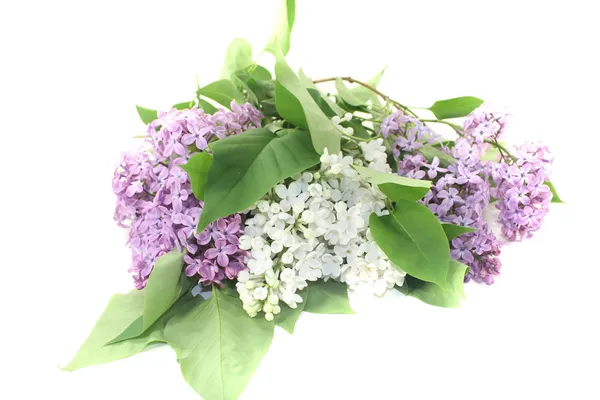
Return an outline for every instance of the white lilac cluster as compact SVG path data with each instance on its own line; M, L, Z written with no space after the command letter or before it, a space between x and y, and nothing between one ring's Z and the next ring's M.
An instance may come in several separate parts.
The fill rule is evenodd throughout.
M240 248L251 252L247 263L248 269L239 273L237 287L244 308L251 317L263 311L267 320L271 320L281 311L280 301L295 309L302 299L298 292L305 288L310 281L333 279L347 284L351 289L366 285L377 295L383 295L387 289L403 284L405 273L392 264L376 244L369 230L368 221L371 213L382 215L387 213L384 202L385 197L378 189L367 182L352 168L352 164L363 164L362 160L341 154L324 153L319 171L306 171L286 182L278 185L254 206L246 223L245 234L240 237ZM383 170L377 161L386 162L380 153L385 154L381 139L363 145L363 156L375 169Z

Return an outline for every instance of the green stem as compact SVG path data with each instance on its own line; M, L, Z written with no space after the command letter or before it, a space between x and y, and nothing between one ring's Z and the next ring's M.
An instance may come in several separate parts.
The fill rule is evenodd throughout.
M443 120L423 119L420 121L424 122L437 123L444 124L451 127L461 136L463 136L463 129L459 125Z
M484 140L484 142L490 144L494 146L499 150L504 161L508 163L507 157L514 162L515 161L517 160L515 156L514 156L503 146L498 143L497 139L495 139L491 141L489 140Z
M263 49L257 58L248 70L248 73L251 73L257 67L258 63L258 62L263 54L264 54L265 50Z
M367 127L363 125L363 128L369 131L369 132L377 134L377 133L374 129Z
M391 214L394 210L391 200L389 198L385 198L384 201L386 208Z
M352 141L356 143L359 141L369 142L370 141L375 138L365 139L367 138L361 138L344 134L342 134L342 137L350 141Z

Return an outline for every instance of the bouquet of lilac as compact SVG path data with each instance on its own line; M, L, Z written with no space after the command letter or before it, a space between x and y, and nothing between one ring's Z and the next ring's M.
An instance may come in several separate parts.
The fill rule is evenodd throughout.
M177 104L164 113L137 106L138 113L148 129L140 149L124 154L113 176L113 190L116 197L115 222L128 230L132 260L129 269L136 289L113 297L93 330L65 371L113 361L139 353L154 343L166 343L175 350L184 379L205 399L238 399L271 343L276 325L292 333L301 313L352 313L347 293L363 287L378 297L393 289L437 307L458 307L464 299L463 284L472 281L489 285L500 275L501 242L528 239L540 228L551 202L561 202L549 178L552 157L544 145L529 142L514 147L502 142L508 115L490 109L474 96L437 101L424 111L434 117L425 118L376 89L383 72L366 83L346 76L313 80L300 71L297 75L286 63L294 17L294 1L284 1L280 20L265 50L276 57L274 76L254 60L249 42L236 38L228 49L221 79L197 89L195 100ZM494 232L484 218L484 209L494 206L502 232ZM433 130L442 123L454 130L452 137L443 137ZM321 83L334 82L335 92L323 92Z

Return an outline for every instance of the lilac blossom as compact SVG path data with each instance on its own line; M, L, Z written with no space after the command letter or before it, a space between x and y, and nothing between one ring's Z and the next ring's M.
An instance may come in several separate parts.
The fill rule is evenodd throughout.
M429 178L433 180L431 189L422 202L430 208L442 222L451 223L476 228L476 231L462 235L451 242L451 256L469 266L465 281L472 280L489 284L493 283L495 275L498 275L501 265L497 258L501 245L483 218L483 209L490 203L490 163L480 161L486 144L483 140L492 140L487 135L498 134L499 129L487 127L482 129L486 135L474 131L481 123L501 125L497 120L477 111L465 120L465 127L469 132L465 137L457 139L452 149L441 146L440 150L453 157L456 161L445 168L440 168L440 159L434 158L430 163L417 151L412 138L422 144L438 142L439 137L421 123L398 112L386 118L386 123L382 125L382 135L396 137L392 147L392 153L397 162L397 174L417 179Z
M547 212L552 195L546 184L552 160L547 148L541 145L527 144L518 147L514 155L504 154L498 162L482 161L483 153L504 134L506 123L506 114L491 111L484 105L465 118L462 136L456 140L453 148L439 148L457 160L442 171L439 167L439 160L435 159L429 164L422 155L415 151L414 139L422 141L429 137L436 138L426 128L399 112L387 117L381 127L383 137L397 136L392 146L392 153L398 164L398 174L422 180L425 176L433 180L432 188L423 200L441 221L476 228L475 232L464 234L451 242L451 256L470 266L465 279L492 284L502 265L497 257L500 253L501 243L491 231L483 218L483 210L489 203L492 195L497 201L496 206L500 211L499 221L502 225L502 233L508 240L520 240L533 234L540 226Z
M492 195L498 199L496 206L500 211L499 219L502 225L502 232L510 241L519 240L531 237L540 226L549 210L552 194L545 182L549 180L549 175L552 159L547 147L539 144L528 143L518 146L514 155L515 159L513 165L502 164L494 170L493 177L496 187L492 189Z
M221 109L212 116L196 108L181 111L173 109L165 113L159 113L159 118L148 125L147 147L136 152L124 154L113 178L113 190L117 197L115 219L120 226L130 228L128 244L132 252L132 264L130 269L136 288L143 289L151 273L157 258L174 249L184 251L185 272L190 277L194 276L203 284L222 284L223 279L234 279L239 271L245 268L244 261L248 253L238 248L239 238L243 233L241 216L237 214L217 220L204 231L197 234L196 228L202 209L202 203L193 196L188 174L178 166L185 163L193 154L206 149L209 141L240 133L245 130L261 126L262 114L250 104L238 105L232 102L231 111Z

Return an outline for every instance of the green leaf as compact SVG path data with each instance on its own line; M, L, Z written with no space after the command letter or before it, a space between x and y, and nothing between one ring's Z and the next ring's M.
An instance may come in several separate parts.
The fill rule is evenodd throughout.
M290 38L295 19L295 0L283 0L282 4L280 8L275 27L270 39L264 50L274 55L276 55L279 50L286 56L289 51L291 42Z
M408 274L428 282L432 282L442 287L445 287L449 260L449 244L443 229L436 216L424 205L404 200L397 200L396 205L396 210L387 215L379 216L373 213L369 219L370 228L376 242L393 263Z
M366 102L359 98L349 90L341 78L337 77L335 82L335 86L337 90L338 94L342 99L346 103L356 107L363 106Z
M156 110L153 110L149 109L136 105L136 107L138 114L140 118L144 124L148 124L157 119L158 118L158 114Z
M437 148L430 145L425 145L417 150L428 160L426 161L431 162L436 156L440 161L440 166L444 168L448 167L450 165L455 163L457 161L453 157L442 151Z
M186 164L179 166L188 173L191 182L194 195L198 200L204 200L204 196L205 188L208 176L208 172L212 164L212 156L208 153L204 152L200 152L189 159L189 160Z
M185 284L186 280L182 278L184 252L173 250L157 258L151 274L144 289L144 307L143 318L144 322L143 326L145 330L161 317L185 292L190 286Z
M166 341L176 352L182 373L187 382L206 400L237 399L242 392L266 353L272 341L274 330L274 322L268 322L262 317L250 318L243 309L239 298L227 295L216 289L210 299L198 302L189 312L174 317L167 324L164 335Z
M459 236L463 234L476 231L476 229L464 226L446 223L441 223L442 227L445 233L448 240L450 241Z
M370 100L375 104L380 104L378 95L371 90L361 85L359 85L350 89L353 95L359 99L364 103ZM374 88L377 88L381 78L387 68L387 66L372 78L367 81L368 84Z
M108 344L112 344L138 336L147 330L152 325L181 297L186 293L190 286L183 272L183 253L172 249L172 251L159 257L156 262L145 288L141 291L143 294L143 308L138 318L133 322L117 336L112 338Z
M257 102L259 103L265 100L274 98L275 92L275 82L271 80L261 80L249 77L246 82L247 87L255 94L257 98Z
M362 124L360 120L353 118L353 119L349 121L344 121L340 123L344 127L350 127L352 128L354 132L353 136L356 137L360 138L369 139L372 137L369 132Z
M307 130L310 132L313 145L318 154L323 154L325 148L327 148L330 154L337 154L340 150L341 135L339 131L319 107L307 90L287 64L280 51L278 52L275 69L276 73L276 87L275 92L276 108L280 115L297 127Z
M319 163L319 156L312 147L309 134L299 130L294 130L282 136L278 136L265 128L259 128L212 143L211 148L213 152L213 163L209 171L205 192L205 201L199 224L198 231L202 231L210 223L220 218L248 208L265 194L271 188L282 180L307 169Z
M292 308L283 303L280 313L275 315L274 321L276 325L286 330L288 333L293 334L294 332L295 325L297 321L305 307L308 297L309 290L308 288L297 292L303 299L302 303L298 303L296 308Z
M196 101L192 100L187 102L178 103L172 106L172 108L174 108L178 110L183 110L192 108L195 104L195 102Z
M224 79L209 84L197 90L197 94L212 99L226 107L230 106L231 100L241 104L245 102L244 96L242 94L230 80Z
M222 68L221 75L221 79L231 79L237 72L250 66L253 64L252 55L252 49L250 43L244 39L240 38L235 38L230 44L227 50L224 64Z
M453 308L458 307L465 298L464 289L464 277L467 269L466 265L451 259L449 264L449 268L446 283L446 288L444 289L435 284L422 281L408 275L403 286L397 289L408 295L416 298L428 304L441 307Z
M114 338L126 329L142 315L144 307L144 291L133 290L127 294L118 294L114 295L89 336L80 348L72 361L62 369L69 371L92 365L101 364L131 356L144 350L150 343L162 340L161 332L154 330L149 330L143 335L131 340L105 346L107 342Z
M311 88L307 88L308 93L309 93L315 102L323 112L328 118L332 118L337 115L336 113L327 102L326 102L324 97L316 90Z
M197 99L199 107L203 109L206 113L211 114L213 114L219 110L207 101L200 98Z
M268 100L264 100L260 103L260 107L265 117L271 117L279 119L281 119L281 117L277 111L274 99L266 99Z
M465 117L478 107L482 105L484 101L479 98L468 96L467 96L437 101L428 109L439 119L447 119L452 118Z
M349 302L347 284L338 282L329 280L330 281L318 281L304 289L309 291L308 298L304 307L304 311L319 314L354 314Z
M260 65L255 65L253 68L247 69L249 76L257 80L267 81L271 81L272 80L272 76L270 72L264 67Z
M353 167L371 183L377 185L384 194L392 201L405 200L410 200L414 201L419 200L427 194L431 186L431 182L426 180L420 180L403 177L396 174L377 171L369 168L358 166Z
M554 186L550 181L547 181L543 183L548 186L550 189L553 196L551 200L552 203L561 203L565 204L565 203L559 196Z
M341 117L345 114L345 111L340 107L328 96L322 93L318 88L313 82L311 78L304 74L304 72L300 68L298 76L301 83L311 94L313 98L315 97L311 90L316 91L320 96L323 102L325 102L333 112L337 115ZM316 104L319 104L318 100ZM329 116L332 117L333 115Z

